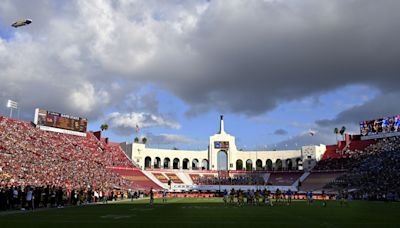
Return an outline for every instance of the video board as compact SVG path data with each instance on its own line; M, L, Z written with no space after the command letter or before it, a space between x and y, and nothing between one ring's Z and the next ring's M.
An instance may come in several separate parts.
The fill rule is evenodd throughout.
M400 115L395 116L382 118L381 118L373 120L361 121L360 124L360 132L361 136L374 136L381 135L383 136L388 135L392 135L395 133L400 132Z
M80 132L85 133L87 130L87 126L88 122L86 118L77 117L69 115L51 111L49 111L42 109L36 109L35 115L35 124L39 126L43 126L62 129L72 131Z
M229 141L215 141L214 144L214 148L217 149L229 149Z

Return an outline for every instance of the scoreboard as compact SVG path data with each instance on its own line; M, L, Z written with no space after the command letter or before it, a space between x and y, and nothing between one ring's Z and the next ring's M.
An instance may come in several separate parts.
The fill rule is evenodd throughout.
M215 141L214 144L214 148L217 149L229 149L229 141Z
M70 131L85 133L87 131L87 127L88 121L86 118L77 117L70 115L60 113L51 111L49 111L42 109L36 109L35 116L35 121L34 121L36 125L67 130Z

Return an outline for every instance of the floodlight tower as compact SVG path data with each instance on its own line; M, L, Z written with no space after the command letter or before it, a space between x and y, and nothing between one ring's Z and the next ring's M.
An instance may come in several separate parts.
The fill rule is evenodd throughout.
M10 100L8 100L7 103L7 108L10 108L10 118L12 118L13 109L18 109L18 103L14 101Z

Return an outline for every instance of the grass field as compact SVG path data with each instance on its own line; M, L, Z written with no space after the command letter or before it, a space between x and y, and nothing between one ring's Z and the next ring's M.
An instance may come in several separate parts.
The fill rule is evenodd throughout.
M148 200L140 200L132 202L122 202L117 204L97 205L58 209L45 210L25 213L5 214L0 214L0 223L1 227L82 227L111 227L115 228L124 227L161 227L165 228L174 227L245 227L249 228L254 227L379 227L400 227L400 203L367 202L355 201L348 206L341 207L336 201L328 202L328 206L323 208L320 202L316 202L309 207L304 201L294 201L291 206L280 206L270 207L266 206L224 207L221 199L215 198L196 199L182 198L173 198L163 205L158 198L153 209L148 206Z

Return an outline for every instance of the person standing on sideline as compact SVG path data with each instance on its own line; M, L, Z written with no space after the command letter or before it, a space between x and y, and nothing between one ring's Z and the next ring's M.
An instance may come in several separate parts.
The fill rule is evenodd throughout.
M18 201L19 198L18 193L17 187L14 187L12 191L12 208L15 209L16 209L17 206L19 202Z
M167 201L167 190L164 190L163 193L163 203L166 203Z
M64 206L63 198L64 194L62 187L60 186L57 192L56 191L57 199L57 207L59 208L63 208Z
M154 194L152 186L149 193L150 199L150 206L153 207L154 203Z
M292 203L292 199L293 193L291 190L292 189L288 189L286 192L287 198L287 205L290 205Z
M28 187L28 190L26 194L27 210L34 209L33 206L33 189L30 187Z

